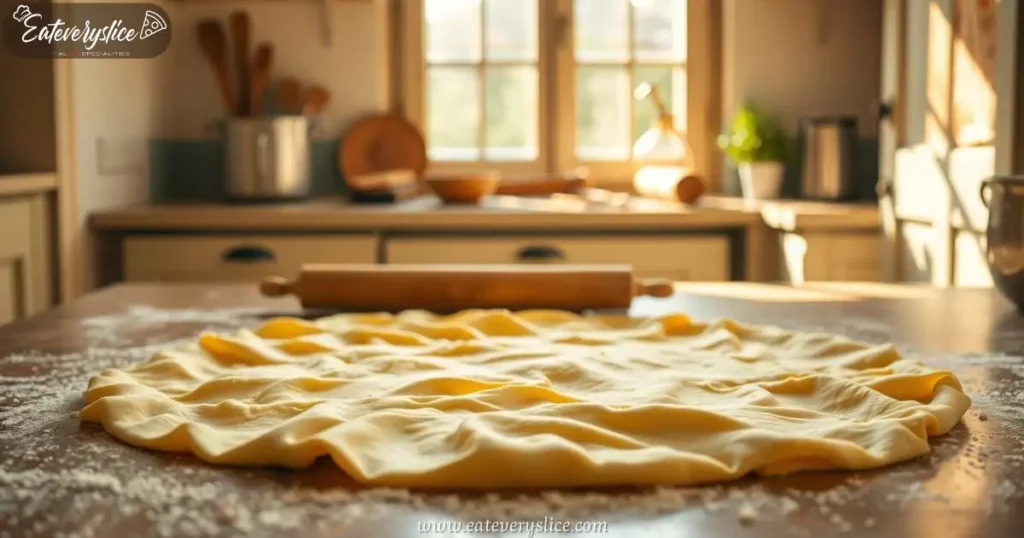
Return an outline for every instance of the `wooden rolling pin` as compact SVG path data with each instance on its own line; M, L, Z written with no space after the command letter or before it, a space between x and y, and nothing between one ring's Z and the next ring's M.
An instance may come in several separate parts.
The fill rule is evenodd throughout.
M530 179L502 179L499 183L494 194L516 196L535 196L555 194L574 194L579 192L588 185L586 177L566 176L564 177L549 177Z
M579 311L590 309L628 308L634 296L669 297L673 292L672 282L665 280L635 281L630 265L382 265L304 264L293 282L281 277L269 277L259 285L263 295L271 297L295 295L304 307L361 311L397 311L412 308L444 313L473 308L505 308L514 310L536 308L546 308Z

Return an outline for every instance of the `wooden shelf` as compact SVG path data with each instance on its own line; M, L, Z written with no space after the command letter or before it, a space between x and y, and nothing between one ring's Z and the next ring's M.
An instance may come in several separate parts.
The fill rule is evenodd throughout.
M57 189L57 179L55 173L28 173L26 174L0 174L0 196L6 196L28 194L51 191Z

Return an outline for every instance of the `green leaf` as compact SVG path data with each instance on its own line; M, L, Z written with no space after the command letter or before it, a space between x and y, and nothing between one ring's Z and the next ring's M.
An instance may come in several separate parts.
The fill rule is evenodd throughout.
M718 145L725 155L736 163L763 161L784 161L785 143L785 134L778 120L765 114L752 104L748 104L738 110L730 122L728 128L717 139Z

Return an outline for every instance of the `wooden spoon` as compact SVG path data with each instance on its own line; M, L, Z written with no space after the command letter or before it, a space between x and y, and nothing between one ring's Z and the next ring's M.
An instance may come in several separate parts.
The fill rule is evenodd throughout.
M275 98L278 104L284 111L290 114L295 114L300 113L302 109L301 94L301 88L299 82L295 79L290 77L281 80L277 85Z
M234 52L234 56L237 72L239 93L237 113L242 116L250 115L251 111L251 102L250 41L251 19L246 11L235 11L229 16Z
M324 88L318 85L314 85L308 90L302 112L306 115L314 115L320 113L326 106L330 99L330 93Z
M212 19L203 19L198 23L197 34L199 45L214 71L223 103L229 115L234 115L236 111L235 102L228 73L227 47L224 29L219 21Z
M261 43L256 49L252 69L252 81L250 102L252 115L261 115L264 113L263 108L263 98L266 85L269 76L272 63L274 50L272 45L267 43Z

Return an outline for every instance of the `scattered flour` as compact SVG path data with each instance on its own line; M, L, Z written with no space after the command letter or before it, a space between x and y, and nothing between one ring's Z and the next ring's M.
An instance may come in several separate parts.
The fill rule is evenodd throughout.
M745 503L740 505L738 512L738 517L740 522L745 525L751 525L755 523L758 515L758 511L756 507L749 503Z
M933 453L917 462L874 473L831 476L831 486L810 488L785 487L786 478L717 486L686 488L665 487L631 491L548 491L535 494L495 493L458 495L385 488L355 489L331 464L297 473L273 469L217 468L184 456L153 453L121 444L93 424L80 424L77 414L89 377L106 368L120 367L148 359L155 352L193 339L133 346L140 334L175 324L223 330L257 324L252 310L172 311L136 306L120 314L88 319L82 327L93 348L81 353L58 355L27 353L0 358L0 538L27 537L83 538L120 535L126 519L160 537L277 536L287 533L345 535L345 529L373 529L363 525L426 516L467 520L497 519L571 518L609 521L609 536L636 534L627 527L616 533L616 522L699 511L735 513L742 525L769 523L800 514L802 523L816 517L838 533L877 527L876 517L855 521L845 514L871 509L886 514L924 503L952 504L956 501L930 482L937 468L951 467L988 491L988 512L997 512L1024 501L1024 488L1008 480L988 484L980 470L996 462L1019 467L1024 461L1024 440L1020 431L1001 432L1017 439L1018 449L997 454L971 425L933 442ZM984 381L965 376L965 388L975 391L988 419L984 428L1002 427L1004 414L992 409L1024 403L1024 385L1003 393L986 393ZM1010 369L1022 368L1023 360L1014 356L942 356L954 371L994 365ZM809 535L801 525L785 525L794 536ZM880 333L885 327L864 324L859 330Z
M207 326L211 328L224 329L240 328L252 324L251 316L264 313L266 309L247 308L195 310L185 309L160 309L149 306L136 305L128 307L125 311L116 314L86 318L82 322L87 337L93 345L114 346L128 344L137 339L129 340L129 336L164 327L173 323L183 323Z

